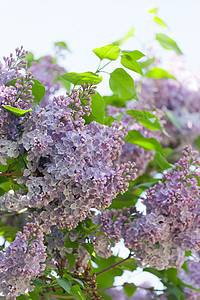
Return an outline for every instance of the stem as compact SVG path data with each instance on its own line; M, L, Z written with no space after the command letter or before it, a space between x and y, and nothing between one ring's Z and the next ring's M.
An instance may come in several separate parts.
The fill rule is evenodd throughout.
M130 253L128 257L116 263L101 271L96 274L96 276L97 276L107 271L112 269L121 264L127 260L131 258L132 254Z
M105 67L111 63L113 61L110 61L107 63L99 69L98 70L97 72L99 72Z
M0 176L5 176L10 177L17 176L21 176L24 174L22 173L14 173L6 172L2 172L1 174L0 172Z
M50 294L49 295L50 298L63 299L75 299L75 297L73 296L63 296Z

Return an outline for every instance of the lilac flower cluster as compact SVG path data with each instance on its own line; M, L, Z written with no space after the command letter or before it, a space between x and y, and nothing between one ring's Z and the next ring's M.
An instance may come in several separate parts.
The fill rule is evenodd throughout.
M200 289L200 262L194 261L188 261L187 263L188 273L187 273L182 269L181 268L178 272L178 276L184 283L189 285L197 289ZM186 287L183 287L184 292L187 300L198 300L200 296L200 293L197 291L190 289Z
M195 139L199 135L200 125L199 117L200 107L200 83L199 70L194 71L190 71L186 69L180 57L176 57L166 68L169 72L175 76L176 80L170 79L155 79L147 78L142 81L140 99L140 103L139 105L148 110L159 108L165 112L174 114L180 124L180 128L176 127L170 122L167 123L167 128L170 129L171 138L164 142L172 143L176 146L177 145L193 144Z
M66 227L70 230L78 225L78 222L84 220L89 213L91 208L103 209L109 206L118 193L124 193L128 187L128 180L136 179L135 169L134 171L135 163L128 162L120 165L113 163L120 155L126 131L120 123L114 122L110 127L93 122L87 125L82 117L90 112L91 95L95 91L88 86L84 85L83 89L73 90L71 95L55 97L52 103L44 108L36 107L27 117L19 144L28 152L27 157L27 166L22 170L23 174L17 181L22 188L13 195L6 193L1 198L1 210L14 211L24 208L35 208L32 217L42 223L44 223L44 230L48 231L49 226L58 225L61 229Z
M34 290L34 286L31 281L35 279L37 275L38 276L42 275L46 266L43 262L45 262L46 258L46 254L45 252L46 248L43 243L43 234L40 228L38 223L27 223L23 230L24 233L18 232L14 241L2 252L0 252L0 290L7 299L16 299L19 295L28 293Z
M134 100L135 101L128 101L125 108L118 108L108 105L107 108L108 114L114 117L118 117L122 114L124 114L120 120L127 129L128 131L132 130L136 130L140 132L145 138L155 137L159 142L160 141L162 140L162 133L159 131L153 131L153 132L147 129L142 125L138 122L134 121L132 117L130 115L126 114L126 110L136 109L136 103L134 102L139 102ZM129 160L134 161L138 170L138 176L142 175L145 171L148 164L151 160L153 160L154 155L154 151L147 151L143 148L139 146L132 144L126 143L126 141L122 148L122 152L118 160L119 162L123 163L129 161ZM160 111L157 111L153 112L157 117L162 118L163 116ZM142 107L137 107L137 109L142 109Z
M103 211L99 221L101 229L107 236L115 241L124 238L126 247L130 248L135 252L134 256L139 266L144 267L148 265L159 270L171 267L181 267L186 259L185 254L185 250L200 251L200 192L198 182L200 176L199 167L200 160L197 157L197 152L192 151L191 147L186 146L183 151L184 157L175 164L175 169L170 170L163 174L163 179L156 185L150 188L146 192L146 197L142 200L147 209L147 214L135 217L133 213L128 217L121 212L116 215L116 211ZM131 221L130 217L135 218Z
M62 74L66 73L66 70L62 67L55 63L53 58L50 56L44 56L38 61L32 61L31 66L28 70L34 75L35 79L39 80L45 87L46 91L45 95L40 104L41 107L44 107L51 102L54 95L56 91L57 91L61 88L62 82L57 80Z

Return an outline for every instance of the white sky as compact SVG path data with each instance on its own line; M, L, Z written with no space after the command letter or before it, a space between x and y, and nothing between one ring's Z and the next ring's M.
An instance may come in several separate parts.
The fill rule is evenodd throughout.
M172 36L176 41L186 56L186 59L189 65L195 66L196 62L200 64L200 43L199 39L200 21L200 0L146 0L102 0L98 1L92 0L77 0L73 1L63 0L36 0L32 1L24 0L0 0L0 26L1 30L0 57L8 55L11 52L18 46L23 45L25 49L30 50L38 57L52 52L53 44L56 41L65 41L73 52L66 57L65 65L69 71L83 72L88 70L94 71L98 64L98 60L91 50L98 47L105 45L119 39L125 35L132 27L136 27L136 35L144 42L150 33L156 28L158 32L163 30L157 25L153 26L153 23L147 21L151 19L144 9L150 9L154 7L159 7L159 15L168 25L171 31ZM131 50L141 48L136 39L132 38L125 44L125 48Z

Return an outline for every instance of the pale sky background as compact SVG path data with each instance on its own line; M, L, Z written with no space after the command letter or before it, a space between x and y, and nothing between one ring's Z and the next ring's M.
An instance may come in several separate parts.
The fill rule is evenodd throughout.
M42 55L52 53L53 43L57 41L65 41L71 50L71 52L66 58L64 64L68 71L82 72L87 71L95 71L98 64L98 58L92 53L92 49L108 44L123 37L132 27L136 28L136 36L143 42L153 38L153 31L166 33L175 39L185 56L188 65L193 67L197 64L200 64L200 42L199 38L200 24L200 0L157 0L102 0L98 1L92 0L77 0L73 1L63 0L36 0L32 1L24 0L0 0L0 26L1 30L0 57L9 55L18 46L23 45L25 49L32 51L37 58ZM159 7L158 16L164 20L169 27L170 31L164 30L159 26L150 21L151 17L144 10ZM136 38L132 38L121 47L126 50L143 49Z

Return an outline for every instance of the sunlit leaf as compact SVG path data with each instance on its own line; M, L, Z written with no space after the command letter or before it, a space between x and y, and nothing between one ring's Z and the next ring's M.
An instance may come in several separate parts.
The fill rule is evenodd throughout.
M108 45L92 50L100 59L101 60L106 59L104 58L111 60L116 60L118 58L120 51L120 49L118 45L108 44L110 45Z
M119 97L127 99L134 99L138 100L137 95L135 89L134 81L130 75L123 69L121 68L117 68L110 74L110 78L109 83L111 89L114 94L118 94Z
M179 48L175 41L173 39L162 33L157 33L156 35L156 39L160 44L162 47L168 50L174 50L177 54L181 55L183 54L181 50Z
M163 27L167 27L167 26L159 17L155 16L153 20L155 21L153 22L155 22L159 25Z
M102 81L102 77L100 77L91 72L86 72L82 73L70 72L72 73L68 73L61 75L61 78L75 85L81 85L82 83L97 84L101 82Z
M166 79L168 78L177 80L176 79L172 74L171 74L163 69L156 67L154 69L150 70L145 73L145 76L148 77L156 79Z
M117 41L113 42L114 45L121 45L125 43L129 38L134 36L135 30L134 26L133 28L129 30L129 31L124 37Z

